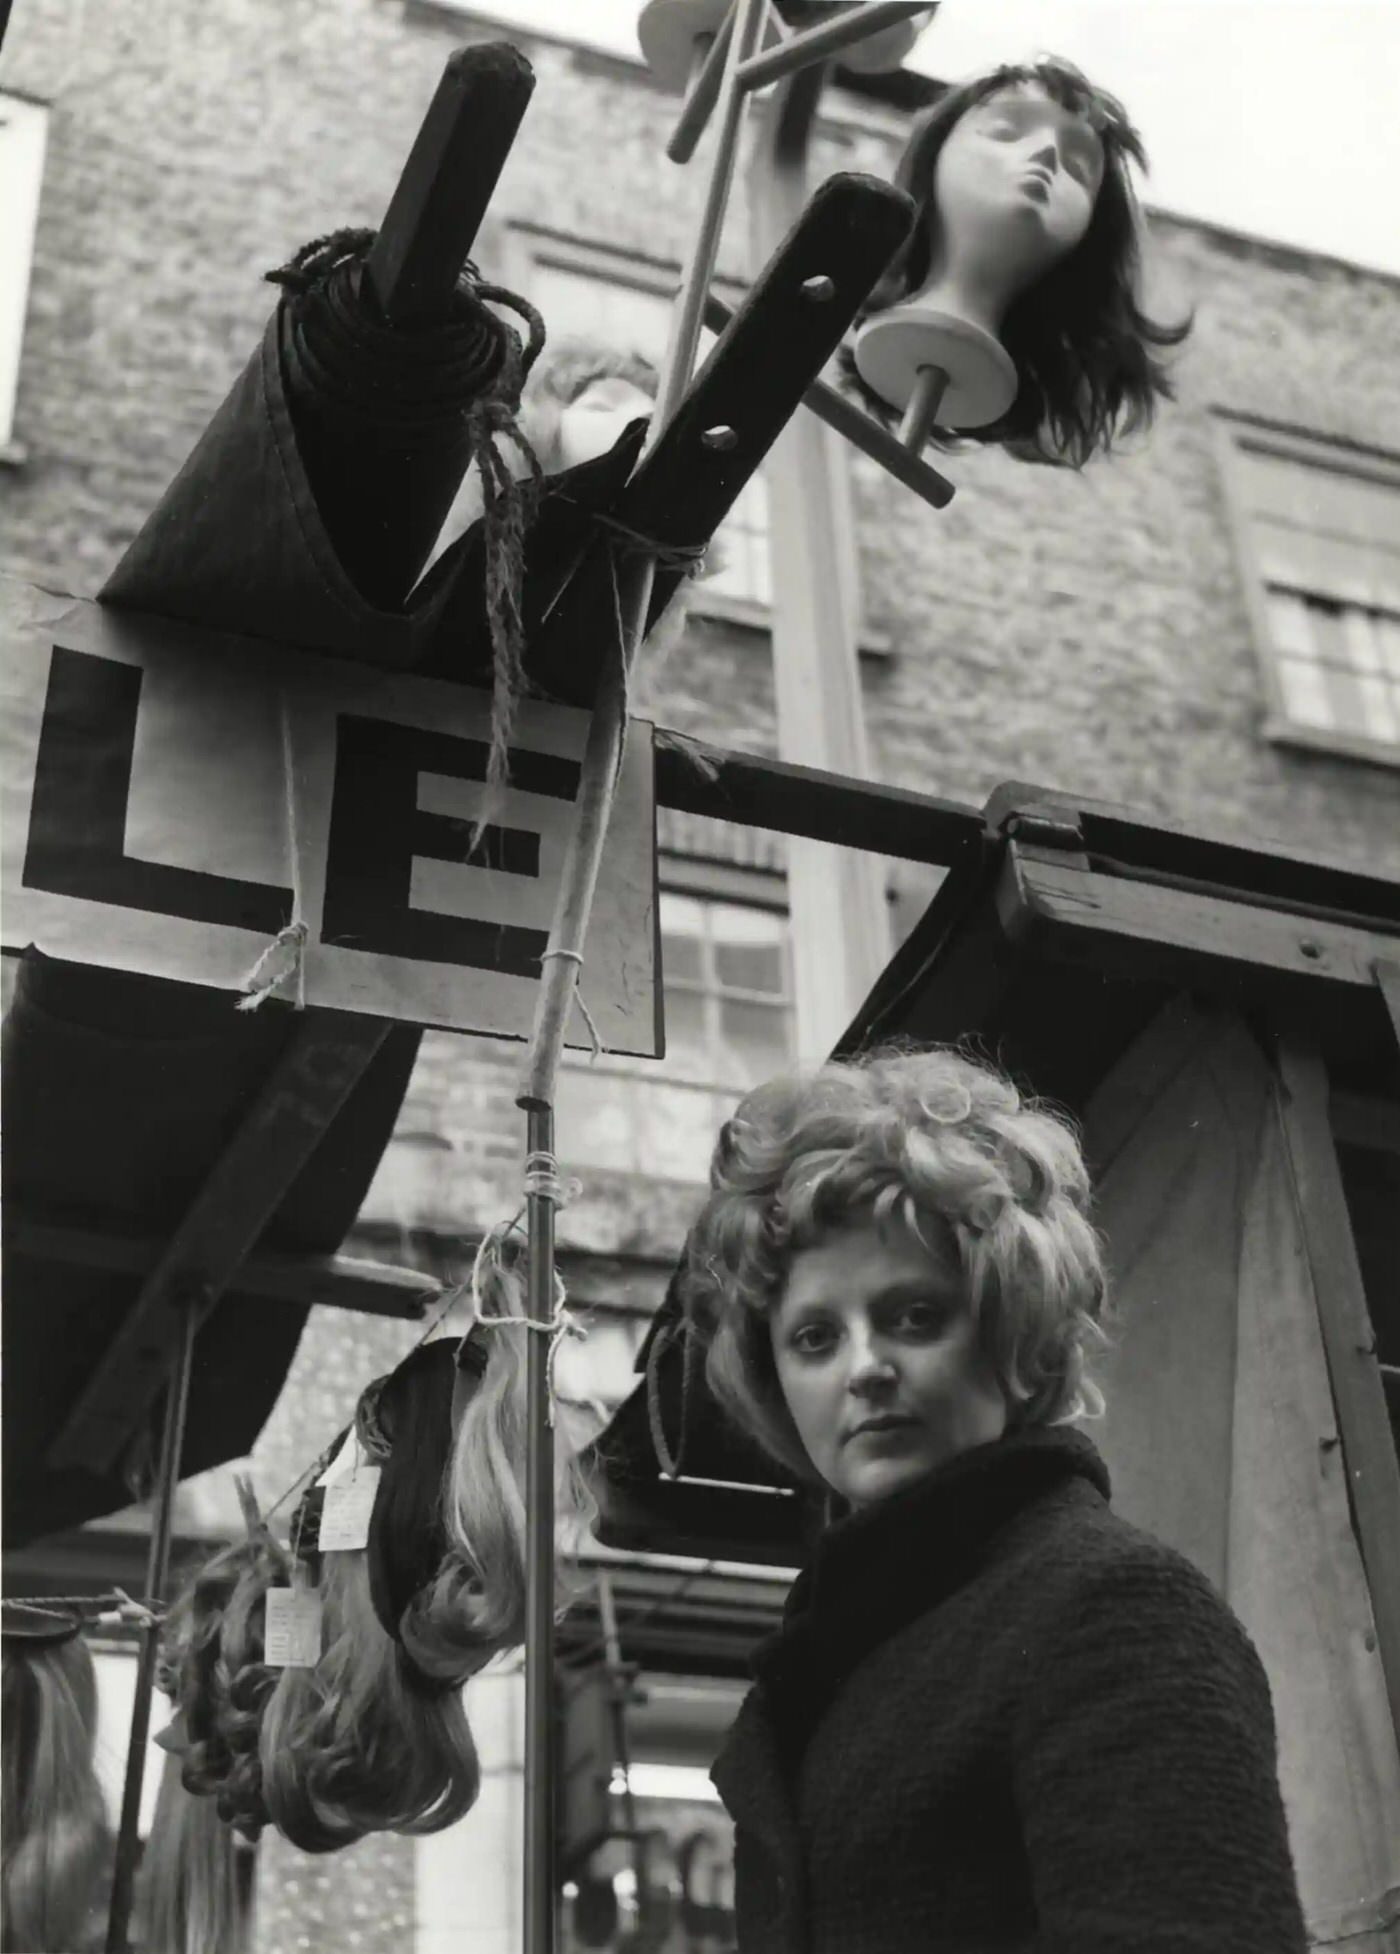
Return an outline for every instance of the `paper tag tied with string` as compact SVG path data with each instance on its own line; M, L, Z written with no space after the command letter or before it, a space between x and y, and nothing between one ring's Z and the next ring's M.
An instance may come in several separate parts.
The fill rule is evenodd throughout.
M323 1507L319 1527L319 1548L321 1552L362 1550L367 1546L370 1522L380 1479L381 1468L376 1465L362 1465L348 1477L336 1479L325 1486Z
M270 1667L314 1667L321 1657L323 1612L321 1595L298 1570L293 1586L269 1588L265 1598L264 1662Z

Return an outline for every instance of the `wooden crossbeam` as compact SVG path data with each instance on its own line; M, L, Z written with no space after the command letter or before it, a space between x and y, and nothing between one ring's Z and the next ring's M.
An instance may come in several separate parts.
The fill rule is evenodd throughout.
M346 1256L300 1255L263 1250L249 1254L236 1269L237 1288L243 1293L303 1307L325 1305L371 1315L418 1320L443 1296L443 1287L432 1278L412 1269ZM158 1265L168 1245L162 1240L121 1235L79 1224L39 1222L20 1217L9 1207L5 1223L5 1252L49 1262L116 1272L149 1275Z
M109 1470L130 1434L163 1387L186 1310L193 1312L196 1326L206 1318L388 1033L389 1023L347 1012L305 1012L287 1047L171 1237L132 1307L51 1445L47 1458L50 1466Z

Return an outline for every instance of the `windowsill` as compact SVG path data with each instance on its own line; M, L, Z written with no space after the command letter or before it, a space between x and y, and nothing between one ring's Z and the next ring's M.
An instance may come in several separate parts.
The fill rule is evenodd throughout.
M30 450L23 442L16 440L0 442L0 466L19 469L27 464L30 458Z
M1343 732L1301 725L1274 714L1266 719L1262 729L1264 738L1274 745L1298 748L1339 758L1356 760L1393 769L1400 768L1400 745Z
M738 626L743 629L766 635L772 632L771 607L752 599L740 598L722 592L706 592L702 584L690 598L690 615ZM890 633L863 622L857 635L857 650L860 656L883 660L893 656L894 644Z

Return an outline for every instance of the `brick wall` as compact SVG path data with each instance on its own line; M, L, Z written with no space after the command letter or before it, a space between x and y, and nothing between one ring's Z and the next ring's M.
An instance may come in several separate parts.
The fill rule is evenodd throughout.
M958 499L938 517L859 459L854 464L865 607L891 650L863 663L873 762L884 779L975 803L1006 777L1036 780L1223 830L1268 835L1400 871L1400 773L1382 766L1280 749L1261 738L1264 701L1222 498L1211 410L1232 408L1400 451L1400 288L1394 280L1162 217L1153 222L1154 287L1164 308L1195 307L1196 331L1179 361L1179 399L1149 438L1077 476L974 453L949 460ZM28 460L0 470L0 568L89 594L98 587L251 351L274 296L259 278L312 235L378 217L451 45L497 30L402 0L140 0L99 8L71 0L19 0L3 86L53 102L16 426ZM477 251L488 270L507 266L512 220L670 260L683 249L700 179L661 160L675 105L626 64L526 40L539 86ZM377 1227L468 1229L514 1208L522 1143L513 1049L437 1036L426 1041L424 1062L368 1210ZM319 1872L271 1848L262 1883L266 1948L405 1945L411 1865L403 1842L387 1841ZM762 633L700 621L650 684L658 719L740 747L773 748L772 690ZM393 1360L405 1332L350 1317L315 1321L259 1460L271 1480L332 1431L362 1380ZM596 1173L560 1228L565 1243L652 1260L658 1281L695 1197L691 1187ZM822 138L817 166L889 169L893 140L856 119ZM722 269L742 273L742 182Z

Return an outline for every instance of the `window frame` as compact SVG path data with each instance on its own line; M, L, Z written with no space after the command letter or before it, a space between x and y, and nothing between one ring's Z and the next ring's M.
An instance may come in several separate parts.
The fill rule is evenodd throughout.
M789 988L779 997L773 993L756 994L765 1003L781 1003L789 1014L789 1027L795 1027L795 998L791 988L792 968L791 913L786 875L776 871L663 852L659 856L657 882L659 935L659 900L664 893L685 896L700 902L761 910L782 917L787 929ZM665 1076L660 1069L667 1062L614 1053L597 1062L581 1050L566 1047L560 1062L572 1069L590 1070L597 1064L604 1065L609 1074L710 1093L741 1092L745 1089L715 1077L678 1079ZM724 994L742 997L740 989L731 988ZM658 966L663 989L666 981L664 967ZM682 980L684 988L697 988Z
M1258 417L1218 408L1214 410L1216 449L1235 561L1239 569L1256 662L1262 682L1265 708L1261 729L1263 738L1275 745L1368 762L1392 769L1400 768L1400 743L1347 731L1307 725L1289 716L1268 607L1268 584L1255 540L1251 511L1245 497L1241 456L1249 452L1318 468L1332 474L1373 482L1394 491L1400 514L1400 455Z
M0 113L12 107L19 111L19 124L28 123L34 135L19 138L28 167L12 180L6 197L7 213L4 230L0 232L0 305L11 314L8 320L0 316L0 465L20 466L27 458L27 448L15 435L25 334L28 317L38 225L47 155L50 103L17 89L0 88Z

